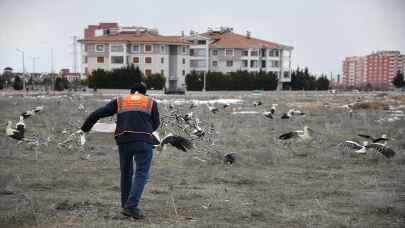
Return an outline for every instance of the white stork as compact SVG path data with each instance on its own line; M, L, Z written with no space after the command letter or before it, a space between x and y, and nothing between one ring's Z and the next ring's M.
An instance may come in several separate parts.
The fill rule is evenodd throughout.
M389 139L388 138L386 134L382 134L381 137L375 137L368 135L362 134L358 134L358 136L368 139L372 141L372 143L379 143L385 145L386 145Z
M19 140L23 140L24 136L24 130L20 130L12 128L12 121L8 121L8 123L6 129L6 135L12 138L21 141Z
M347 148L348 148L356 150L354 151L355 153L364 154L370 149L372 149L380 153L386 157L386 158L390 158L394 156L397 153L392 149L390 148L385 146L384 144L378 143L372 143L370 144L366 141L361 144L355 141L351 141L347 140L349 141L345 141L339 144L339 146Z
M304 126L303 130L299 130L293 131L280 135L279 138L281 140L287 140L295 138L299 139L303 141L308 141L312 140L312 137L310 133L311 129L307 126Z
M158 151L163 151L166 145L169 144L184 152L187 152L187 150L191 149L193 146L191 141L181 136L170 134L172 133L167 134L166 136L161 139L159 133L155 131L155 132L152 133L153 137L154 135L155 147Z

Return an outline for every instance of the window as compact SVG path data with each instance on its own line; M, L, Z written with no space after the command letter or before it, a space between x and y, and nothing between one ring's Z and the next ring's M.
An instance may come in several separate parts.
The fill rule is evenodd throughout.
M274 67L279 67L279 61L278 60L274 60L272 61L271 62L271 66Z
M165 46L161 45L161 53L164 53L165 51Z
M123 64L124 62L124 57L122 56L111 56L111 63L114 64Z
M258 51L256 50L252 50L250 54L252 56L258 56Z
M152 74L152 70L150 69L145 69L145 74L146 76L150 76Z
M150 64L152 63L152 58L150 57L145 57L145 63Z
M162 56L161 60L161 64L165 63L164 62L164 58Z
M186 59L184 57L182 60L182 64L186 64Z
M232 67L233 65L233 61L231 60L230 60L226 61L227 68L228 67Z
M242 63L242 67L248 67L248 60L243 60Z
M124 50L124 46L120 44L121 45L111 45L111 52L123 52Z
M225 56L233 56L233 49L226 49L225 52Z
M145 48L145 52L152 52L152 45L146 45L144 46Z
M190 56L194 56L194 49L190 49Z
M161 75L164 76L164 70L162 68L161 73Z
M257 68L257 60L251 60L250 63L250 67L253 68Z
M88 45L86 44L84 44L84 51L87 52L88 50Z
M269 56L274 57L278 57L279 55L279 50L275 49L274 50L270 50L269 55Z
M266 49L261 49L261 55L262 57L266 57Z
M206 40L198 40L197 43L199 45L205 45L206 44Z
M185 73L185 70L182 70L182 74L184 77Z
M133 57L133 63L138 64L139 64L139 57Z
M243 50L242 52L242 56L248 56L249 55L249 51L247 50Z
M104 52L104 44L96 44L96 50L95 48L96 52Z
M135 53L139 53L139 45L133 45L132 48L132 52Z
M266 68L266 61L264 60L260 61L263 63L261 64L262 66L260 67L265 68Z
M187 53L186 52L186 47L184 45L182 49L183 54Z
M97 63L104 63L104 57L97 57Z
M213 67L217 67L218 65L218 61L213 61L212 63Z
M218 50L213 50L212 53L213 56L217 56L218 54Z
M85 56L84 61L84 63L88 63L88 56Z

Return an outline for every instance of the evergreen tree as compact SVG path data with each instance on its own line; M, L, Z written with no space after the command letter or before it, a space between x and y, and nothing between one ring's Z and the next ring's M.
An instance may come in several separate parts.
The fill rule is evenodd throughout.
M325 75L323 75L317 79L316 82L316 88L319 90L328 90L329 88L329 83L330 83L329 81Z
M147 86L148 89L152 89L159 90L163 89L165 86L166 78L163 76L165 75L157 74L153 74L149 76L148 75L145 79L145 82Z
M62 91L69 88L70 84L66 77L58 77L55 79L54 86L54 90L58 91Z
M16 90L22 90L23 88L23 83L22 79L18 76L15 76L13 84L13 88Z
M402 72L401 71L397 71L397 73L392 82L392 83L395 87L400 88L404 86L405 86L404 76Z

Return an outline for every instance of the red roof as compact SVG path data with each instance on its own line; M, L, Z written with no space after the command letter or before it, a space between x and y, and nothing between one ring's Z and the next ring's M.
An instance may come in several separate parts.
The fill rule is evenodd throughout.
M207 32L207 33L200 34L215 40L214 41L214 42L210 44L210 47L215 48L249 48L260 47L275 48L279 48L283 47L283 45L268 41L259 39L253 37L249 37L235 33L231 32Z
M118 23L99 23L98 28L101 29L116 28L120 27L118 25Z
M132 32L120 32L122 33L101 36L91 37L79 40L81 42L153 42L172 43L181 44L185 43L181 36L164 36L162 35L145 32L138 32L140 33Z

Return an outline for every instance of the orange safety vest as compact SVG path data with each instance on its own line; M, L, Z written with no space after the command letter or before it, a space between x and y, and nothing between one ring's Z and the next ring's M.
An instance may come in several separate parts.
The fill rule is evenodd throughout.
M153 98L144 95L139 93L134 93L136 94L130 94L125 96L117 97L117 115L118 115L125 112L132 111L136 111L143 112L150 115L152 111L154 102ZM114 135L116 137L124 133L131 133L144 134L151 135L151 132L136 131L128 129L123 128L125 129L119 130L117 129Z
M149 114L152 112L153 104L153 98L144 95L139 93L134 93L136 94L131 94L117 98L117 109L118 107L117 113L120 113L128 111L139 111L144 112Z

